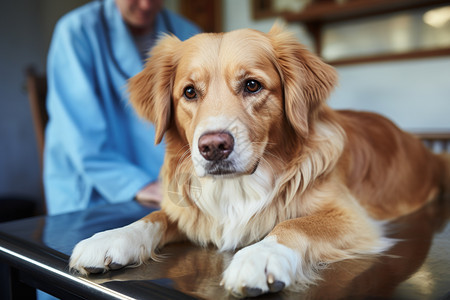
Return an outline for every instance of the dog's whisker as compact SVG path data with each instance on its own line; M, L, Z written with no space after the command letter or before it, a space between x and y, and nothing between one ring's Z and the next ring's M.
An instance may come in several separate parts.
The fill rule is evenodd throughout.
M264 155L265 153L266 155L271 157L276 160L282 163L282 164L286 164L286 162L279 156L272 153L268 151L265 151Z
M177 163L178 164L180 164L184 163L187 159L191 158L191 154L190 150L186 150L180 157Z
M178 163L177 161L177 166L181 164L187 159L191 157L191 152L189 146L190 145L187 145L183 147L178 151L177 156L179 156ZM184 148L189 148L183 152L184 153L180 155L180 153Z
M180 154L182 152L184 153L181 156L182 157L184 156L186 152L190 151L190 146L191 145L187 144L185 145L179 149L177 153L176 152L176 156L180 156ZM184 149L188 148L187 149L187 150Z

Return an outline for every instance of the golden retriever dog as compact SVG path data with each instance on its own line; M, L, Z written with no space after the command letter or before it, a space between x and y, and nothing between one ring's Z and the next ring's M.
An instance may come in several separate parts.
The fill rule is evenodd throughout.
M144 70L129 81L130 100L140 115L154 123L157 143L165 139L167 150L161 175L164 197L161 209L127 226L99 233L78 243L70 259L70 268L83 274L103 272L129 265L138 265L157 256L157 250L170 242L188 240L202 246L213 244L221 251L237 251L223 274L222 286L235 296L253 296L286 288L313 284L320 276L320 269L329 263L362 256L379 254L391 246L393 241L384 237L385 221L413 212L435 197L449 180L447 158L430 153L417 138L402 131L384 117L371 113L332 110L325 102L337 81L335 70L308 51L292 35L276 25L267 34L247 29L221 34L201 34L183 42L172 36L166 36L155 46Z

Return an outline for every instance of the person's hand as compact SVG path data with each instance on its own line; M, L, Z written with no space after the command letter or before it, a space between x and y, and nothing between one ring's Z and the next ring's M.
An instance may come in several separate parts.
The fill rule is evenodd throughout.
M159 206L162 200L162 194L161 187L159 181L157 181L147 185L143 188L136 194L135 199L140 203L146 206L152 206L150 207Z

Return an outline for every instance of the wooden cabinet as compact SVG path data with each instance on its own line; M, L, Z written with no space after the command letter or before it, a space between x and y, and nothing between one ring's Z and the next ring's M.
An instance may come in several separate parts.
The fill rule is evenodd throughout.
M191 0L189 1L180 1L180 8L182 15L195 23L205 32L222 32L222 0Z

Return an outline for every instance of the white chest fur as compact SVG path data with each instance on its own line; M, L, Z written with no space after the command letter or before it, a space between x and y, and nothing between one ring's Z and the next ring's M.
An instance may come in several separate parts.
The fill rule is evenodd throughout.
M233 178L209 178L209 177L198 179L202 187L191 192L191 198L202 212L201 217L208 219L207 223L210 225L208 234L210 241L217 245L220 250L228 250L233 249L261 238L273 225L266 226L262 226L258 223L252 222L252 218L261 213L268 204L270 204L273 198L273 192L274 178L269 170L261 166L251 175L241 176Z

